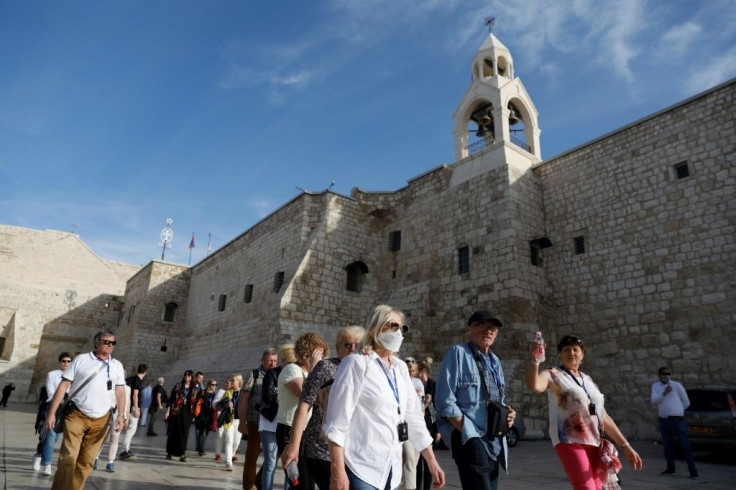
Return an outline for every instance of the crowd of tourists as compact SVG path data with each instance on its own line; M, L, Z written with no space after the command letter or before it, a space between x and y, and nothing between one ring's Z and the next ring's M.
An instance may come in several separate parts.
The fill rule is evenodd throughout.
M332 346L315 332L303 333L294 343L264 350L259 366L244 374L232 373L219 388L216 378L205 381L204 373L187 370L167 394L162 377L154 386L145 381L147 366L141 363L134 374L126 378L122 365L111 355L116 342L114 332L102 331L93 338L94 351L73 357L65 351L59 357L59 369L49 372L36 425L39 441L33 468L51 476L54 444L62 438L52 489L81 489L107 445L106 471L115 472L115 458L128 459L135 456L133 437L139 427L147 427L146 436L157 436L154 425L162 416L166 434L165 459L186 463L189 435L193 426L196 457L207 457L206 442L214 437L214 459L232 472L241 440L246 441L242 488L272 490L275 472L285 471L285 488L300 490L426 489L444 487L446 477L433 452L441 440L450 450L464 489L497 489L500 469L508 469L508 449L504 435L513 424L517 413L505 400L506 382L499 357L491 350L503 323L488 311L477 311L467 320L465 342L449 347L435 380L431 378L432 358L398 357L407 329L403 312L383 304L372 309L365 326L348 326L339 330ZM579 370L586 351L582 338L567 334L556 346L562 365L539 371L541 342L532 343L532 358L524 379L531 392L549 394L550 439L574 489L617 488L618 446L634 469L641 469L641 459L605 409L603 395L590 377ZM659 404L673 389L653 389L653 401ZM666 448L669 474L675 471ZM256 468L260 453L264 456L261 468Z

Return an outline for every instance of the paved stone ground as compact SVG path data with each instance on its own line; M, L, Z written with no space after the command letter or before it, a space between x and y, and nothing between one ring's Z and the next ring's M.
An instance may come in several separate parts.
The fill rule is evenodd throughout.
M164 460L165 436L149 437L137 433L130 448L137 455L129 460L116 460L116 473L108 473L104 469L94 471L87 482L85 489L125 490L140 489L241 489L245 443L241 444L233 473L224 471L224 465L213 461L214 436L210 434L207 443L208 454L202 458L190 452L188 463ZM690 480L684 462L679 462L679 474L663 477L658 475L665 465L660 445L641 441L634 444L644 459L644 470L635 473L626 466L620 475L623 489L689 489L693 488L726 489L736 488L736 454L716 456L697 453L701 479L697 481ZM31 404L10 404L7 409L0 409L0 489L25 490L50 488L51 479L33 471L31 465L36 443L33 428L36 407ZM544 487L548 490L569 489L569 485L549 441L522 441L510 451L511 474L501 476L500 489L505 490L525 490ZM455 465L447 451L437 451L438 458L447 475L447 488L459 490L460 486ZM276 489L283 489L283 473L278 470ZM158 421L159 435L164 433L163 423ZM194 443L190 436L190 449Z

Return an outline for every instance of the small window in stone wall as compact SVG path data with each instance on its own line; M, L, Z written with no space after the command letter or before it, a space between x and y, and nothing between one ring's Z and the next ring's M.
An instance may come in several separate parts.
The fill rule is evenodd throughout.
M171 302L165 305L164 319L164 322L174 322L175 318L176 311L178 306L175 302Z
M244 293L243 297L244 303L250 303L252 302L253 292L253 284L246 284L244 288Z
M0 355L1 357L4 350L4 347L6 342L6 338L4 337L0 337ZM5 359L4 357L1 358Z
M218 306L218 310L220 311L224 311L226 307L226 305L227 295L224 294L219 296Z
M135 311L136 305L132 305L129 309L128 311L127 322L129 324L133 315Z
M345 268L347 276L347 282L346 289L350 291L359 292L363 289L362 288L364 277L369 271L367 266L364 262L357 260L347 265Z
M389 233L389 251L399 251L401 248L401 230L397 230Z
M535 239L528 244L530 245L531 263L534 266L542 267L542 261L541 248L539 244Z
M458 249L458 273L461 274L469 273L470 268L469 257L469 247L465 246Z
M276 294L277 293L279 292L283 284L284 280L284 271L280 271L275 274L274 279L273 290Z
M683 179L689 177L690 173L688 163L685 161L673 165L675 178L678 180Z
M578 255L586 253L585 246L585 241L583 236L576 236L578 237L574 237L574 249L575 255Z

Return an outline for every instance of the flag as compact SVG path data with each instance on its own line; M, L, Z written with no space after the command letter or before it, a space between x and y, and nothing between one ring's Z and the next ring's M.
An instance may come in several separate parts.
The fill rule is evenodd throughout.
M189 246L189 250L193 250L191 249L195 248L195 238L194 233L193 233Z

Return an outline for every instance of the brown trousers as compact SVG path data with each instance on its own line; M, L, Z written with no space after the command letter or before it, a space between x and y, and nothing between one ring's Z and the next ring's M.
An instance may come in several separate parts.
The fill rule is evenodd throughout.
M110 413L96 419L88 417L79 410L75 410L65 418L63 432L63 440L60 451L57 468L53 481L52 490L82 490L87 479L92 470L94 461L104 441L111 415Z
M257 481L260 488L261 476L261 471L256 474L257 459L261 452L260 439L260 434L258 431L258 423L247 422L247 445L243 473L243 490L252 490L256 485Z

